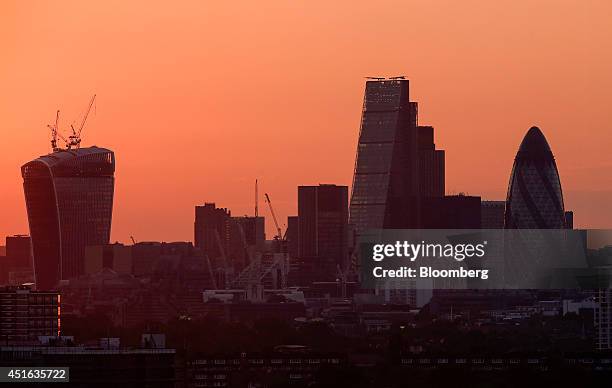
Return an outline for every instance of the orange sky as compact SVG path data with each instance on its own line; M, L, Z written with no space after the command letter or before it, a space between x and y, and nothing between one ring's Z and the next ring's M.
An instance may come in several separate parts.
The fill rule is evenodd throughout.
M281 219L296 212L297 184L351 183L364 87L364 75L406 75L411 81L411 98L419 102L420 123L436 127L436 144L447 151L447 192L481 194L487 199L504 199L514 153L529 126L540 125L554 150L560 172L567 208L575 210L578 226L612 227L612 136L611 123L612 81L612 2L604 0L496 1L310 1L192 2L108 1L96 2L0 2L0 183L0 236L28 232L19 167L25 162L49 151L47 124L53 122L55 110L61 108L64 127L80 116L93 92L98 94L97 109L83 133L84 144L108 147L116 151L117 165L112 239L127 242L131 234L138 240L192 240L194 205L211 200L239 215L253 213L253 180L260 178L260 192L268 192ZM272 234L270 215L261 199L260 206Z

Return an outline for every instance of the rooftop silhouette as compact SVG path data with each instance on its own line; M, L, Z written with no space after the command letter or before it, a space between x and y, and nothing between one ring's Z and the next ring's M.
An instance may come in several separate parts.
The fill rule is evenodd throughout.
M550 147L542 131L537 126L532 126L526 134L518 150L516 157L526 160L541 160L554 158Z

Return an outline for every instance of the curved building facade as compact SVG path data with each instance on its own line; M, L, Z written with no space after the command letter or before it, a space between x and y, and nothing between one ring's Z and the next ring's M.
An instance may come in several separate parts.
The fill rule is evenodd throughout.
M537 127L531 127L525 136L516 155L511 175L508 189L504 219L504 227L510 229L565 229L565 217L563 195L559 175L553 154L549 145L541 130Z
M94 147L71 150L61 150L28 162L21 167L32 246L36 285L38 289L51 289L57 286L59 280L72 278L83 274L84 262L84 251L86 246L109 243L113 203L115 162L114 153L107 149Z

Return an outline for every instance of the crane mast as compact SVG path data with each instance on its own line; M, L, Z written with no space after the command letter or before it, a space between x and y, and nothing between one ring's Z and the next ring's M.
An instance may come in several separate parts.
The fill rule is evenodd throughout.
M283 240L283 235L274 211L268 194L266 192L265 195L265 199L268 204L268 206L270 210L277 232L277 236L278 240Z
M66 148L70 149L74 147L78 149L80 147L81 139L81 133L84 127L96 97L95 93L90 100L88 107L83 117L78 129L79 130L75 129L73 125L71 125L72 133L73 134L69 136L69 140Z
M51 144L53 152L55 152L59 150L57 146L58 128L59 115L60 111L58 110L57 109L55 123L54 125L47 125L48 128L51 129Z

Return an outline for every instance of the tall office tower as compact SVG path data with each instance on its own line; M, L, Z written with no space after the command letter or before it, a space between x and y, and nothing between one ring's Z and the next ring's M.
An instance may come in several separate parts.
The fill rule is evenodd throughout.
M322 259L325 264L324 275L335 276L337 265L344 269L348 253L347 241L348 221L348 186L321 185L317 186L298 186L298 257L317 257Z
M553 154L547 141L540 129L536 127L531 127L525 136L516 155L510 179L506 203L505 220L505 228L512 229L565 229L565 217L563 195L559 175Z
M38 289L50 289L55 287L59 280L77 277L84 273L84 246L105 244L109 243L113 203L115 162L114 153L109 149L94 147L63 150L58 150L27 163L21 167L31 237L36 285Z
M287 251L290 258L297 258L298 256L299 227L299 221L298 216L287 216L287 232L286 230L287 237Z
M444 194L444 151L436 150L433 141L433 128L417 126L417 103L409 101L409 81L404 79L378 79L366 81L365 93L350 205L350 222L354 225L356 233L360 234L369 229L400 228L417 228L421 226L421 206L423 197L438 197Z
M504 223L505 201L493 200L495 201L481 201L481 229L504 229Z
M194 245L198 248L211 259L223 257L228 254L229 250L231 212L226 208L216 208L215 203L205 203L204 206L195 206L195 212L194 235Z
M419 193L421 198L439 198L444 196L445 192L445 152L442 150L436 150L434 140L434 129L430 126L417 126L418 151L419 159L418 158Z

